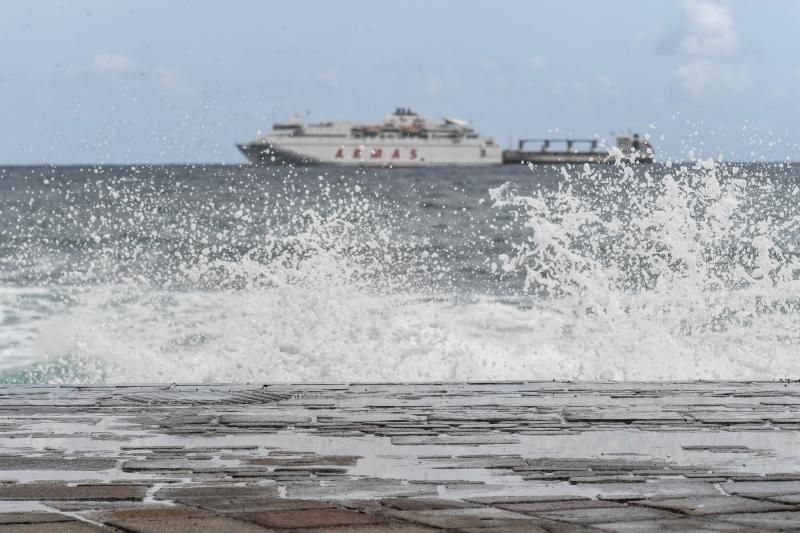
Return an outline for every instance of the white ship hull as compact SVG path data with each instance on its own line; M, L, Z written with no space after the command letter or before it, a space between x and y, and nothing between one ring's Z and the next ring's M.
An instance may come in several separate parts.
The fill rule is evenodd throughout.
M382 123L368 125L345 122L327 122L306 125L302 120L296 118L289 122L274 125L272 132L263 137L237 146L252 163L260 165L292 164L301 165L323 164L328 165L385 167L502 165L502 150L490 139L483 138L464 121L446 117L443 122L435 122L424 118L406 108L398 108L393 114L386 117Z
M275 139L267 138L242 145L238 147L252 163L261 165L280 164L317 164L350 166L399 167L501 165L503 160L500 147L493 145L488 146L470 139L459 142L441 142L416 139L394 139L390 140L372 139L368 143L347 139L328 139L316 137L301 137L290 139Z

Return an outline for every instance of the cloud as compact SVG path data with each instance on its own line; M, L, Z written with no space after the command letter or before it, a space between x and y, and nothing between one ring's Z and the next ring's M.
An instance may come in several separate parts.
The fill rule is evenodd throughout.
M697 58L681 64L672 72L682 93L697 101L704 100L709 97L740 90L747 86L750 81L749 73L745 67L737 65L722 64L705 58Z
M740 36L734 28L733 18L726 5L706 0L686 0L683 5L689 24L687 31L680 42L680 51L688 55L713 56L730 56L737 52L740 44Z
M734 19L726 3L715 0L685 0L682 4L683 22L681 29L671 33L658 46L657 51L683 57L680 64L671 72L679 92L692 100L699 101L742 89L749 83L750 77L747 68L735 60L741 49L741 38L735 27Z
M734 20L727 6L720 2L712 0L686 0L681 4L684 16L684 24L681 29L671 33L658 45L658 51L672 54L707 57L730 57L740 50L741 38L734 26Z
M133 63L128 57L123 54L117 53L98 53L93 56L89 64L90 69L100 73L121 74L131 71L134 67Z
M180 100L189 99L196 100L200 98L202 88L190 80L179 70L168 66L160 65L150 66L136 62L122 53L101 52L94 55L90 60L87 67L72 69L72 74L78 76L91 72L119 81L128 81L122 76L134 73L149 86L174 99Z
M540 71L546 69L548 65L547 61L543 57L539 55L534 55L528 59L528 64L529 68L535 71Z

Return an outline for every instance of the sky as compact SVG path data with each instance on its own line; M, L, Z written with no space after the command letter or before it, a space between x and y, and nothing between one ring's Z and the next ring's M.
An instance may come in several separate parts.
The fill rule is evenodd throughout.
M421 1L299 0L292 1L0 0L0 164L245 162L234 146L301 111L310 121L335 119L374 123L401 105L431 117L453 116L469 120L479 132L493 137L503 146L520 137L606 137L625 131L648 134L660 158L712 157L727 160L800 160L800 2L732 0Z

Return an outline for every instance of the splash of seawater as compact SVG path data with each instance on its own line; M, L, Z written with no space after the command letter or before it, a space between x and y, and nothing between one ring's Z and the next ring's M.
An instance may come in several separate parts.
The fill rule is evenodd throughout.
M637 177L631 167L618 162L618 172L609 176L587 166L577 175L566 174L557 190L522 196L510 182L490 191L496 207L522 209L529 232L526 240L516 245L514 253L501 257L503 271L525 271L524 291L536 295L536 308L551 315L558 333L545 341L556 352L579 363L576 379L765 379L795 376L800 362L800 266L798 240L800 214L794 197L781 196L773 183L757 175L742 175L738 167L700 160L691 165L683 165L657 179L649 173Z
M26 191L34 208L51 196L51 204L20 216L37 220L24 233L14 229L15 255L9 262L29 285L3 294L2 302L23 325L21 336L0 347L0 353L25 352L34 363L5 379L30 382L317 381L400 381L550 379L771 379L797 375L799 334L798 195L785 193L767 176L709 160L650 174L625 165L563 170L557 188L537 187L531 193L509 183L490 191L493 207L476 196L462 199L463 207L488 219L450 218L466 226L483 224L480 231L459 233L460 243L434 244L444 229L444 207L428 218L350 180L305 180L289 175L278 187L266 188L258 180L226 181L197 193L193 183L162 184L142 179L87 180L74 187L48 185L42 192ZM459 283L467 275L492 278L499 289L478 291ZM492 246L506 240L514 247L501 254ZM86 210L88 199L74 200L84 194L102 204Z

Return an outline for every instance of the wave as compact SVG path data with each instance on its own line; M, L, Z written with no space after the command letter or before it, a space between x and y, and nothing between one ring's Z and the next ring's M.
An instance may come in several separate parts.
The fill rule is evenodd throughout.
M158 202L159 193L142 200L142 186L114 185L116 216L88 217L73 232L89 236L77 256L56 256L57 275L36 277L29 285L3 295L2 380L13 382L341 382L364 381L770 379L797 376L800 337L800 285L798 188L773 178L766 166L758 172L709 160L646 172L632 166L565 168L555 187L507 182L468 199L469 215L455 233L458 239L437 244L442 229L423 216L358 184L321 184L312 193L288 179L279 193L261 194L260 203L200 201L201 208ZM26 242L26 262L50 241L43 238ZM480 284L462 282L468 276L491 280L488 291ZM430 218L460 212L447 205ZM474 230L479 214L488 221Z

